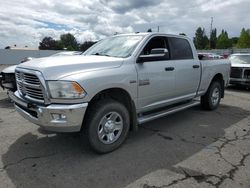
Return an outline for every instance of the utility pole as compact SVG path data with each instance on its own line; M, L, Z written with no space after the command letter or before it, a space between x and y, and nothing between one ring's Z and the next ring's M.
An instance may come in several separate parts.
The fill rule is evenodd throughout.
M210 49L211 47L211 38L213 27L213 17L211 17L210 30L210 41L209 39L210 43Z
M213 27L213 17L211 17L210 32L210 36L211 35Z
M156 27L158 28L158 33L160 29L160 26Z

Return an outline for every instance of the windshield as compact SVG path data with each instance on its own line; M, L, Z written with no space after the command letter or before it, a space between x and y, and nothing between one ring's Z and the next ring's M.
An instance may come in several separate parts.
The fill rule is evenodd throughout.
M142 40L143 36L141 35L128 35L126 36L118 36L107 38L103 40L102 40L87 50L84 54L85 55L99 55L103 56L120 57L124 58L130 56L140 41Z
M237 64L250 64L250 55L233 55L228 59L230 59L232 63Z

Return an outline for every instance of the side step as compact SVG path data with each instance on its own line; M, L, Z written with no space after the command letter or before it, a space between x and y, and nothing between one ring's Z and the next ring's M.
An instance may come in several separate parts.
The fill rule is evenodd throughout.
M163 117L173 113L187 109L191 107L196 106L200 104L200 101L196 100L192 100L192 101L187 103L172 107L165 110L160 111L158 112L154 112L154 113L139 117L138 120L138 124L142 124L149 121L157 119L161 117Z

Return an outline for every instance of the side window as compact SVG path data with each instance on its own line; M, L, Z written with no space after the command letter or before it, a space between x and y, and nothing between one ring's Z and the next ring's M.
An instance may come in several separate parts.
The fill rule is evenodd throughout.
M148 55L150 54L152 49L159 48L164 48L168 49L167 40L165 37L155 37L151 39L144 48L142 52L141 51L141 55Z
M171 56L173 60L189 59L193 59L193 53L191 47L189 43L186 39L178 38L170 37L172 38L169 38L171 49Z

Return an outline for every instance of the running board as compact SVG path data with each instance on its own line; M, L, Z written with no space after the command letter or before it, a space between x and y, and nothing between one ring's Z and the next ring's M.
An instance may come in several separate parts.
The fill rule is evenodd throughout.
M161 117L163 117L169 115L173 113L187 109L191 107L196 106L200 104L200 101L195 100L191 101L191 102L180 105L170 108L169 109L157 112L147 115L139 117L138 120L138 124L142 124L149 121L157 119Z

